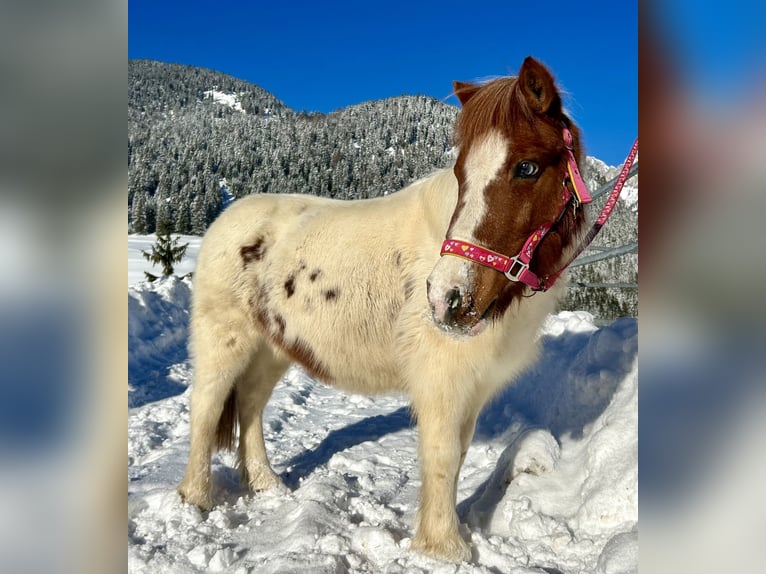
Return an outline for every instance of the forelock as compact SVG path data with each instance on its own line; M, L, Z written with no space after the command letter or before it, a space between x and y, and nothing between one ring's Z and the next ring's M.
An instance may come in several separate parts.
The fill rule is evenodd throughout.
M535 122L535 116L520 93L516 77L506 77L494 80L486 84L467 102L462 109L457 122L455 132L455 143L464 148L470 146L480 137L493 129L501 129L505 126L513 125L520 121L531 123Z

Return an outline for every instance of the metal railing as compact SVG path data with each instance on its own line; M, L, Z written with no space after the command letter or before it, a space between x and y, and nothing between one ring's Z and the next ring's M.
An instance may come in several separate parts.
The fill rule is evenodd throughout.
M619 256L638 252L638 242L631 242L631 243L616 247L610 247L594 245L589 246L587 252L591 252L587 255L582 255L571 264L572 268L589 264ZM633 289L638 288L637 284L629 283L608 283L604 282L590 283L573 281L569 287L588 288L610 288ZM619 176L617 176L600 187L590 195L594 200L611 191L615 183ZM628 180L634 176L638 171L638 162L636 162L628 173Z

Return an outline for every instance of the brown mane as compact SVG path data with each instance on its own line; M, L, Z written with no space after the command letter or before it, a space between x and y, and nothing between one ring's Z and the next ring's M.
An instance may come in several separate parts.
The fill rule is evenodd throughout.
M517 77L506 77L493 80L482 85L456 83L454 94L463 101L471 100L471 105L462 109L455 126L454 137L456 145L470 147L476 139L494 127L512 125L522 121L534 125L537 119L536 115L520 92L520 86ZM558 94L549 111L551 117L563 116L560 100ZM566 119L567 125L572 124Z

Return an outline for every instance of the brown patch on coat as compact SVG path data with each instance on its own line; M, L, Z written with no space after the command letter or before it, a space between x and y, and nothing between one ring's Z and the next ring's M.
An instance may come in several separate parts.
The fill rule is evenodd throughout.
M252 309L254 319L269 341L293 361L301 365L310 375L328 382L332 382L333 378L328 367L319 360L307 342L299 338L291 341L286 339L286 320L282 315L271 310L266 289L260 285L256 285L255 293L248 302Z
M284 284L284 288L288 299L295 294L296 288L296 282L297 278L302 272L306 270L307 266L305 261L301 260L296 270L289 275Z
M339 294L339 290L337 288L333 289L329 289L324 291L323 294L325 300L328 301L334 301L338 298Z
M320 269L314 269L309 276L309 278L311 282L315 282L322 274L322 270Z
M326 365L319 361L314 352L306 341L299 338L289 343L283 342L282 347L285 353L293 360L298 363L313 377L329 382L333 380L330 372Z
M286 293L287 298L292 297L295 292L295 282L296 278L295 274L291 274L286 280L284 284L284 288Z
M245 267L252 262L262 260L266 253L267 249L265 243L265 239L263 236L259 236L253 244L240 247L240 256L243 261L243 267Z

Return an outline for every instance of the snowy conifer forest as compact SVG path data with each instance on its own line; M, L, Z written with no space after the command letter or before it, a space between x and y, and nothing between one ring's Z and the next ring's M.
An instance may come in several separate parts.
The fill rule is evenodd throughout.
M211 70L146 60L130 60L128 82L128 227L131 234L168 233L201 235L229 201L253 193L308 193L340 199L363 199L392 193L438 168L451 166L456 157L451 136L459 108L428 96L408 95L358 104L327 114L294 111L260 87ZM637 252L573 268L566 309L586 310L602 321L637 314ZM586 255L637 242L638 197L636 176L630 180L614 213ZM618 167L610 167L590 156L581 170L591 191L617 175ZM453 79L445 78L445 91ZM587 130L583 137L587 150Z

